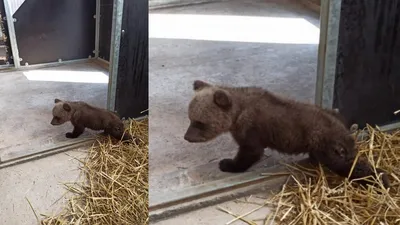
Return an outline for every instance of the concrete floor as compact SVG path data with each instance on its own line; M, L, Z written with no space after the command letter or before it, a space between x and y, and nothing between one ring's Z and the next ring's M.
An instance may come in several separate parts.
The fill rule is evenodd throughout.
M67 202L63 196L66 192L62 184L77 181L79 178L78 161L71 157L83 158L85 153L78 151L71 151L55 155L45 158L1 169L0 170L0 186L1 190L0 207L0 224L19 225L28 225L37 224L35 216L27 200L28 199L38 215L42 214L49 215L54 215L59 212L62 208L66 206Z
M52 109L54 105L54 99L59 98L65 100L81 100L100 107L106 107L107 91L108 83L89 83L92 82L98 82L99 77L104 81L107 77L109 73L94 63L81 63L28 71L17 71L0 73L0 103L2 112L0 116L1 125L0 134L0 156L2 160L18 156L30 152L50 148L70 140L65 137L65 132L71 132L73 128L70 123L59 126L52 126L50 122L52 118ZM27 74L42 80L28 80ZM82 137L90 135L91 131L87 129ZM65 79L72 79L67 82L59 82ZM88 81L81 80L87 77Z
M229 214L218 209L220 207L231 212L239 216L245 214L254 210L260 206L256 204L263 204L266 197L267 197L265 193L258 193L260 194L245 197L238 199L242 202L231 201L220 204L213 206L207 207L164 220L155 222L150 222L151 225L169 225L184 224L207 225L223 225L235 218L235 217ZM265 220L270 213L271 213L271 209L269 207L265 206L244 217L244 219L253 221L258 225L264 225ZM241 220L237 220L230 224L234 225L245 225L249 224Z
M312 102L314 98L317 62L318 44L292 44L252 42L199 40L158 38L152 38L150 32L150 90L149 94L151 123L150 128L150 196L185 187L189 185L195 185L233 175L220 172L218 168L218 160L234 157L237 147L233 142L230 136L226 135L208 143L196 144L187 143L183 137L189 123L187 116L187 107L192 95L192 82L197 79L231 85L258 85L280 94L304 101ZM160 14L232 15L241 16L302 18L319 28L319 17L307 11L301 6L287 1L275 1L255 0L247 1L234 0L221 2L158 10L150 12ZM295 157L282 156L267 150L266 154L271 156L252 169L260 169L274 165L281 159L289 160L299 159ZM289 26L281 28L289 33L294 27ZM150 30L155 26L162 26L162 24L154 24L150 19ZM258 27L254 31L254 36L258 35L257 30L264 27ZM213 32L225 32L221 28Z

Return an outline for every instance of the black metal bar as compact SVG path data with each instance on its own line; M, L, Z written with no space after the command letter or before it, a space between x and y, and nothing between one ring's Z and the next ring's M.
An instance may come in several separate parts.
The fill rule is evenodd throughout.
M110 52L111 34L112 26L113 0L100 0L100 22L99 43L99 58L101 58L107 61L111 60L110 59Z
M129 117L134 118L143 116L148 114L148 57L148 0L139 0L131 1L125 0L124 4L122 20L122 25L119 54L118 67L118 73L116 85L115 110L123 117Z
M339 34L338 51L333 104L335 108L339 108L340 112L345 116L350 124L355 123L359 124L360 128L364 127L366 123L373 125L383 125L393 123L400 120L400 115L394 115L394 111L400 109L400 0L383 1L367 0L362 1L342 0Z

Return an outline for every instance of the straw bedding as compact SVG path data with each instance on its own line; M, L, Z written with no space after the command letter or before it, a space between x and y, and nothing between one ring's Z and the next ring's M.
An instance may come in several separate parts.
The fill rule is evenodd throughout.
M279 193L276 193L262 204L251 202L260 206L242 216L236 214L236 220L241 220L248 224L260 224L245 218L246 216L263 207L272 207L272 212L264 218L263 224L283 224L287 225L296 224L308 225L325 224L338 224L355 225L366 224L393 225L400 224L400 162L400 131L396 131L389 133L382 132L378 127L374 128L367 126L362 136L359 130L355 135L360 139L357 143L359 150L358 156L368 157L369 161L373 164L375 168L382 168L388 172L391 183L391 187L386 191L380 181L375 181L378 185L375 187L369 186L365 188L348 179L344 179L321 167L307 167L299 165L286 165L290 171L290 175ZM371 177L366 179L375 179Z
M82 224L99 225L141 225L148 224L148 119L139 121L129 120L129 125L127 131L139 139L137 144L133 143L122 143L109 137L100 136L96 143L89 149L87 157L81 161L82 166L81 170L85 179L82 183L66 184L67 190L73 194L69 201L68 206L57 216L45 217L40 224L47 225Z

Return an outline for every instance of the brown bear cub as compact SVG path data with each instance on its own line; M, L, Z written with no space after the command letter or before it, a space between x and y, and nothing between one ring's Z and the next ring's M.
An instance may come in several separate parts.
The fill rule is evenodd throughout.
M261 158L265 148L270 148L286 154L295 154L308 153L311 161L321 163L342 177L347 177L350 171L358 150L355 145L355 141L349 129L341 118L339 113L333 110L324 109L311 104L303 103L280 97L266 90L256 87L230 87L214 85L198 80L193 83L195 95L189 105L188 114L190 121L190 125L183 138L189 142L205 142L213 139L225 132L230 132L239 147L237 155L232 159L224 159L219 162L220 170L226 172L244 172ZM350 179L354 179L369 176L376 177L372 167L367 160L359 160L354 169ZM377 173L382 173L382 181L386 188L390 186L388 176L382 169L378 169ZM366 184L365 180L359 182Z
M110 111L92 106L84 102L80 101L73 102L69 101L63 101L59 99L55 99L55 105L52 111L53 114L53 118L51 122L52 125L60 125L66 122L70 121L74 127L73 131L65 134L66 138L77 138L84 132L85 128L87 128L98 131L99 130L104 130L104 134L108 134L117 139L122 140L131 140L132 138L130 134L124 132L124 125L120 118L114 113Z

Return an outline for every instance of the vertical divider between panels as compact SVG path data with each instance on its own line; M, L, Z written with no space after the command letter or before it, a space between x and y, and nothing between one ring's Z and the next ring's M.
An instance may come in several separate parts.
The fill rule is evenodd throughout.
M100 12L101 0L96 0L96 6L95 23L95 54L95 58L98 58L99 56L99 47L100 25L100 16L101 18Z
M321 0L320 13L320 34L318 50L317 71L316 83L315 96L315 104L322 107L323 84L324 80L324 73L326 54L327 28L328 30L329 5L328 0Z
M113 5L112 29L111 35L110 52L109 77L108 91L107 102L107 106L108 110L116 111L115 110L116 91L118 71L118 66L120 46L121 37L122 23L123 10L124 0L114 0Z
M18 48L15 31L13 13L12 15L10 0L4 0L4 6L7 20L7 24L8 28L10 42L13 59L14 66L15 68L19 68L20 66L20 60Z
M316 91L315 104L327 108L333 108L333 97L336 73L337 57L337 50L339 35L341 4L342 0L321 0L321 16L320 41L318 61Z
M327 108L332 108L333 106L334 89L336 76L337 59L340 21L341 7L342 0L329 0L329 12L328 21L327 38L325 58L324 77L322 97L322 107Z

